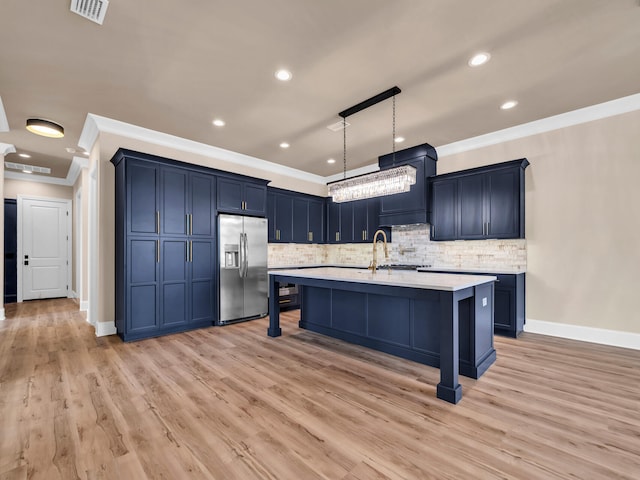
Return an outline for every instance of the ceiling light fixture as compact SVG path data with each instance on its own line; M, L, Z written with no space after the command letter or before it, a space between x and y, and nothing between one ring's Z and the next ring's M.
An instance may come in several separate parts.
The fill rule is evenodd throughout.
M405 141L405 138L401 136L397 136L396 138L395 136L394 142L397 143L401 143Z
M283 81L287 81L291 80L292 76L292 74L289 70L283 69L281 69L275 72L275 76L278 80Z
M226 122L220 119L214 119L212 123L214 126L221 127L226 125Z
M333 164L337 161L335 159L331 158L327 160L327 163L332 164Z
M514 108L518 103L517 101L513 100L509 100L502 104L500 108L504 110L506 110Z
M19 157L26 158L31 158L31 155L25 153L21 153L17 155L21 156Z
M343 170L344 180L328 183L329 194L336 203L358 200L406 192L410 190L410 186L416 183L416 170L414 166L406 165L346 179L346 128L343 128ZM395 141L396 137L395 126L396 115L395 110L395 96L401 92L400 88L396 86L364 101L339 113L343 120L347 117L391 97L393 98L392 153L395 157Z
M471 67L476 67L482 65L486 63L490 60L491 57L489 53L485 52L482 52L475 55L470 59L469 58L468 65Z
M279 146L284 149L286 149L290 147L290 144L286 142L281 142Z
M64 137L64 128L60 125L52 121L36 118L30 118L26 120L26 129L32 133L51 138L60 138Z

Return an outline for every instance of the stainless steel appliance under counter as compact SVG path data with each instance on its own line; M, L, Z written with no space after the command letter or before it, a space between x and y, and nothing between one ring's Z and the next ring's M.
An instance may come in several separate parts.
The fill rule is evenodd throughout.
M222 325L234 322L264 317L268 314L267 243L267 219L223 214L219 217L219 246L220 250L219 267L220 314L218 324Z

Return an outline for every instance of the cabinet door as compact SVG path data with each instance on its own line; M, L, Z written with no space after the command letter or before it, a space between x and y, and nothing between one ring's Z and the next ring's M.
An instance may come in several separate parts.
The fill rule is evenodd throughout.
M215 177L210 175L191 173L189 180L189 201L190 205L189 209L191 217L189 235L196 237L215 237Z
M367 200L363 200L352 202L353 214L353 242L366 242L368 233L368 209L370 202Z
M268 242L271 243L277 242L276 227L276 194L268 190L267 197L267 209L268 231Z
M244 211L251 214L265 216L266 212L266 186L248 183L244 183L243 189Z
M340 230L339 243L352 243L354 240L353 217L354 206L354 202L346 202L340 204Z
M432 195L431 240L447 240L456 238L457 210L456 206L457 196L457 184L456 180L450 180L446 181L432 182Z
M202 238L191 240L190 249L190 260L189 264L190 272L189 280L190 285L189 294L189 323L214 323L214 312L217 312L216 304L215 279L214 253L216 248L214 239L207 239Z
M515 295L514 288L506 287L500 287L496 284L494 295L494 329L503 330L511 333L515 328L514 322L515 320Z
M184 238L163 238L161 242L161 261L160 265L161 271L161 324L163 328L168 328L183 325L188 322L188 310L187 303L189 286L188 281L188 241Z
M320 200L309 200L308 205L308 227L310 236L308 240L312 243L324 243L324 202Z
M340 214L341 212L340 207L341 203L336 203L328 199L327 204L327 223L328 227L327 236L327 242L333 244L340 242Z
M369 242L373 240L375 233L379 228L380 220L379 222L380 209L380 205L381 201L380 198L372 198L367 201L367 226L365 238L365 241ZM391 239L391 229L383 229L386 231L388 240L389 242Z
M519 180L520 170L513 169L509 170L495 172L487 175L487 209L488 213L487 220L487 236L491 238L520 238L519 211Z
M292 203L293 208L292 227L293 232L292 239L294 243L309 243L308 216L308 200L301 198L293 198Z
M143 234L155 234L159 233L157 229L157 216L159 213L159 170L157 166L141 162L135 162L131 161L127 163L127 178L126 182L127 190L127 219L128 217L127 233L136 235Z
M416 167L416 184L411 186L411 191L392 195L389 195L381 197L381 205L380 210L381 214L396 214L411 211L426 210L425 175L425 157L418 157L418 158L402 163Z
M234 213L239 213L242 211L243 201L242 183L240 181L226 178L220 178L219 176L217 183L217 203L218 210Z
M486 175L472 175L458 179L459 225L458 239L479 239L485 236L484 196Z
M177 169L165 167L161 169L161 198L160 221L160 233L163 235L186 235L187 213L187 192L188 172L182 169Z
M276 233L276 241L283 242L292 242L293 230L292 231L293 213L293 200L291 196L279 194L276 194L275 199Z
M129 267L126 272L127 276L127 320L126 331L127 335L150 334L159 329L160 325L159 304L159 239L153 238L134 238L129 240L127 244L127 263Z

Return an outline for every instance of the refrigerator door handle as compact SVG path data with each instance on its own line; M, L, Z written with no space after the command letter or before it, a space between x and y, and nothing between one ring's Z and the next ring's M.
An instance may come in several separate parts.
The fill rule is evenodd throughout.
M246 278L248 274L248 268L249 270L248 261L248 241L247 234L245 233L243 234L244 238L244 270L243 277Z
M239 237L240 235L239 242L239 260L238 271L240 278L243 278L244 274L244 247L243 243L244 239L244 234L240 232Z

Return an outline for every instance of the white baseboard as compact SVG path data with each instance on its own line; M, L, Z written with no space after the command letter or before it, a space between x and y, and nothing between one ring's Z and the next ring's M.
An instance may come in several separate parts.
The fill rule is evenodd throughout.
M106 336L110 335L114 335L117 333L115 325L113 322L98 322L95 328L97 338L98 337Z
M75 291L71 290L69 296L69 298L77 299L78 298L78 294Z
M617 331L592 327L581 326L544 321L531 319L527 319L523 331L528 332L582 341L626 348L640 350L640 334L628 332Z
M88 311L89 303L88 301L80 301L79 308L80 311Z
M5 310L2 306L2 308L0 308L0 321L4 321L6 319L5 314Z

